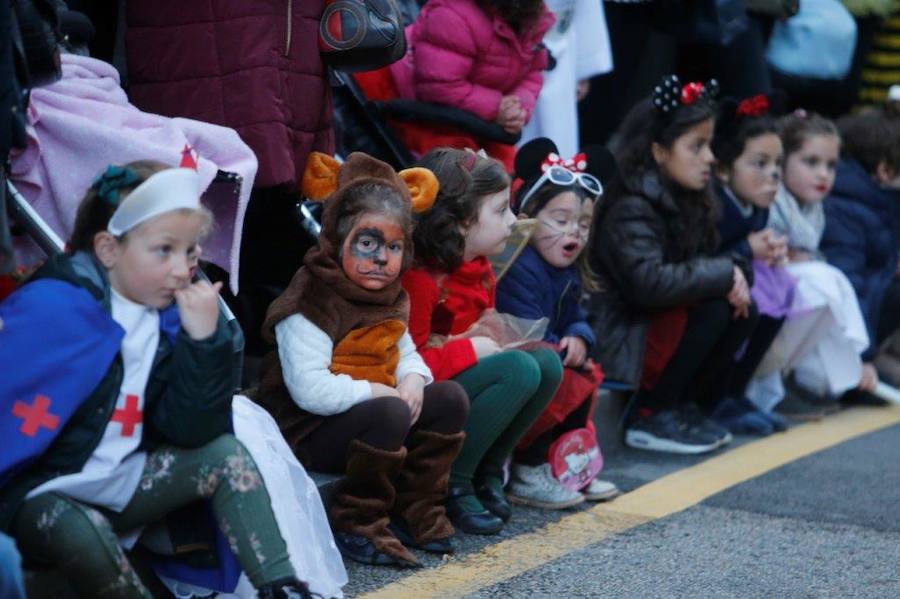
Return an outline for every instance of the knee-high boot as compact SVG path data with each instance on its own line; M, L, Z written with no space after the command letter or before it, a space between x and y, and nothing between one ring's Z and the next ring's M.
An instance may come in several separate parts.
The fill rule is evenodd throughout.
M407 452L405 446L393 452L379 449L355 439L349 446L345 476L336 483L329 510L332 526L336 533L349 533L361 536L370 541L377 551L387 555L403 564L414 565L419 562L388 528L389 514L394 506L396 495L394 481L405 460Z
M465 436L463 432L447 434L424 430L417 430L410 435L407 459L396 480L397 496L394 513L402 518L417 545L423 545L435 540L445 539L453 535L454 529L447 516L443 502L446 496L451 465L461 450Z

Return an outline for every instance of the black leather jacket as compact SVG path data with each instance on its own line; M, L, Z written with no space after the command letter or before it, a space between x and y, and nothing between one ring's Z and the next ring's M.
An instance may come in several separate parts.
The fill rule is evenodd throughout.
M653 172L623 184L624 192L617 197L607 197L600 213L590 251L591 264L599 279L601 290L590 297L589 309L597 340L592 356L601 363L607 378L637 386L640 380L649 318L653 313L727 295L733 286L733 266L738 264L746 275L752 276L750 265L739 256L713 256L714 247L703 240L704 213L696 210L690 215L679 205Z

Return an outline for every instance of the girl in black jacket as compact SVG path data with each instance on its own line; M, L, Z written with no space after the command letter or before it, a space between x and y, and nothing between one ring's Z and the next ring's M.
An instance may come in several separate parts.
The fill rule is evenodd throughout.
M637 105L625 120L613 148L620 172L603 199L590 248L592 264L603 288L591 300L598 343L593 356L603 364L609 379L617 379L639 388L626 420L625 443L632 447L678 453L701 453L714 450L731 440L730 434L707 418L698 405L710 411L724 394L734 357L754 327L757 315L749 294L749 267L742 259L714 255L717 244L716 215L710 184L714 159L711 149L716 111L714 99L715 82L681 84L676 76L668 76L654 89L652 97Z

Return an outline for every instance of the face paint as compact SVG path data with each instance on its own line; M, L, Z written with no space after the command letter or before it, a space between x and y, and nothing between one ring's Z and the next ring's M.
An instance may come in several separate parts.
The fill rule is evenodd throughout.
M402 228L392 219L373 214L366 214L361 217L345 239L341 253L342 267L349 279L361 287L377 291L391 284L399 275L402 265L404 253L404 236Z
M546 262L558 268L565 268L572 265L581 253L588 239L593 212L593 201L589 199L582 199L573 192L563 192L556 196L537 214L538 226L532 239L532 243Z

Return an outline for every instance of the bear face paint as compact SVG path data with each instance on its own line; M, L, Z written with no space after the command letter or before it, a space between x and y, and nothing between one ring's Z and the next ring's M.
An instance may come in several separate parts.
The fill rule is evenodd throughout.
M343 270L350 280L361 287L375 291L383 289L397 279L401 271L404 254L405 236L401 227L392 219L373 214L364 214L358 221L344 240L341 252L341 262Z

